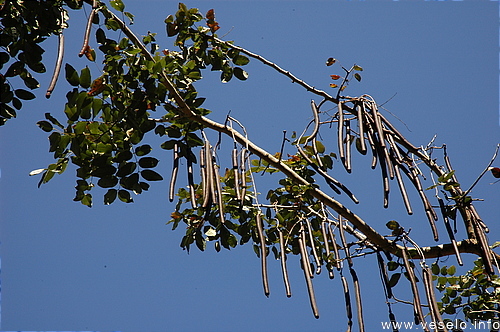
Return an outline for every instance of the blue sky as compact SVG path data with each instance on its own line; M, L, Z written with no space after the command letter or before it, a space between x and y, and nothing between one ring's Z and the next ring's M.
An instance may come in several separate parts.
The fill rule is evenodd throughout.
M149 192L134 198L135 204L102 206L99 189L94 192L95 206L90 209L74 201L74 169L69 167L66 173L37 189L38 178L27 176L31 170L44 167L52 162L46 134L35 125L48 112L63 119L64 97L69 87L62 76L51 99L45 100L43 87L36 92L40 98L31 102L0 130L0 241L2 293L2 330L199 331L346 331L342 287L338 279L329 280L327 274L316 276L314 282L321 318L317 321L311 313L298 258L290 256L289 263L293 296L286 299L281 279L279 262L269 259L271 298L264 297L260 276L260 262L249 245L218 253L210 245L203 254L194 248L189 255L178 246L184 233L182 227L173 232L167 224L174 206L168 202L168 181L153 184ZM314 86L328 91L331 74L342 74L338 66L325 67L326 58L334 57L347 67L355 63L364 68L362 81L352 83L345 92L349 95L370 94L387 109L386 115L416 146L425 145L437 134L436 145L446 144L459 181L467 188L488 163L499 140L498 69L498 1L433 2L261 1L194 1L185 3L204 12L213 7L220 26L219 35L269 59ZM251 77L245 82L219 83L217 75L209 75L197 86L200 96L208 97L205 106L213 110L212 118L222 122L228 111L245 125L252 140L272 152L279 151L283 130L300 132L311 118L309 103L313 96L253 59L246 68ZM349 176L338 166L334 175L349 186L363 203L353 207L341 196L337 198L383 233L388 220L395 219L409 228L422 245L433 245L427 223L420 213L408 218L395 189L389 210L382 209L382 192L378 171L371 171L367 158L355 159L353 174ZM139 35L157 31L160 47L173 49L172 40L166 38L163 19L176 11L177 2L127 0L125 9L137 16L132 29ZM360 278L367 325L374 331L388 317L373 256L355 260L355 267ZM485 202L476 202L479 213L490 227L489 242L500 241L498 193L500 184L490 185L494 179L488 174L471 193ZM85 19L84 12L72 12L67 38L66 61L82 69L89 62L76 56L81 46ZM168 179L171 166L170 154L158 147L151 154L161 160L158 170ZM50 74L57 41L49 40L43 46L47 52L46 63ZM395 309L397 318L411 321L411 308L398 304ZM324 130L323 137L335 149L335 133ZM276 180L265 178L260 193ZM48 73L40 79L44 88L50 78ZM444 264L456 264L451 256ZM151 138L156 147L162 140ZM415 209L420 205L413 198Z

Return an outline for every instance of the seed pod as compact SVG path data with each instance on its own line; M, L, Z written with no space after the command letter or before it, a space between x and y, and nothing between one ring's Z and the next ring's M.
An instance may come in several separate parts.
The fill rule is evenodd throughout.
M241 150L241 154L240 156L241 160L240 165L240 171L241 191L241 204L242 206L245 202L246 192L246 165L248 149L244 148Z
M235 145L233 149L232 154L232 168L234 176L234 187L237 199L241 201L240 184L240 177L238 161L238 152Z
M344 291L345 304L347 317L348 319L348 327L347 331L350 332L352 328L353 323L352 320L352 309L348 284L346 279L343 275L341 278Z
M328 231L325 225L325 222L321 222L321 226L322 236L325 248L325 249L327 260L330 256L330 250L328 240ZM329 273L330 280L334 278L333 269L329 268L328 267ZM331 265L332 264L327 264L327 267Z
M186 158L187 160L187 167L188 185L190 193L190 197L191 205L194 210L197 206L196 201L196 195L193 176L193 169L191 157L191 151L189 148L188 155Z
M366 148L364 133L364 122L363 124L364 118L364 104L362 103L356 105L357 111L358 130L359 134L360 144L360 151L363 155L366 154L367 149Z
M169 200L171 203L174 199L175 193L175 186L177 177L179 160L178 146L177 142L175 145L174 143L173 154L174 154L173 159L173 168L172 173L169 190Z
M317 306L313 287L311 278L310 267L308 256L305 245L305 241L304 230L302 223L300 225L300 234L301 234L298 238L299 246L301 257L302 267L307 286L310 303L315 318L319 318L319 314Z
M280 245L280 257L282 272L285 288L287 297L290 298L292 295L289 281L287 268L286 263L286 255L284 243L284 239L283 232L279 229L278 229Z
M346 134L344 142L345 144L345 155L344 166L347 172L351 174L351 137L350 122L349 120L345 120L345 126Z
M311 225L309 220L306 218L305 220L307 228L307 232L309 236L309 240L310 244L312 250L316 265L316 274L320 274L321 270L321 262L317 253L316 247L314 243L314 237L313 237Z
M337 135L338 144L339 156L342 161L344 161L345 156L344 151L344 146L343 142L344 138L344 120L342 107L342 103L340 101L338 104L338 132L337 130L338 137Z
M355 296L357 309L357 317L359 329L360 332L364 332L365 331L364 326L363 313L361 295L359 280L355 271L352 267L349 269L352 278L355 292Z
M415 277L414 271L409 262L406 248L402 250L402 256L404 263L406 272L407 271L413 295L413 304L416 316L419 322L425 323L425 320L421 305L421 302ZM427 324L422 324L425 331L428 332Z
M261 268L263 285L264 293L268 298L270 293L269 288L267 270L267 252L266 241L264 235L262 222L261 218L260 211L256 215L256 221L257 231L259 238L260 244Z

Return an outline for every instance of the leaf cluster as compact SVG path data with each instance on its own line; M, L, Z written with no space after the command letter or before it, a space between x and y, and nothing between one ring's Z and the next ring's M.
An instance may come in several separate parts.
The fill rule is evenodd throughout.
M439 266L438 263L433 263L431 267L433 275L433 280L437 281L437 288L442 294L441 300L438 304L440 311L449 314L454 314L461 308L466 318L471 321L478 320L491 320L498 316L498 308L500 304L500 278L496 275L488 275L481 258L474 262L474 267L463 275L456 275L456 270L455 266Z
M22 100L31 100L36 97L30 90L34 90L40 86L34 74L46 73L46 67L42 60L45 50L39 45L45 40L52 35L58 34L67 27L68 13L62 6L65 5L72 9L81 9L81 2L74 0L58 0L56 1L7 1L1 6L0 35L0 88L0 125L4 125L7 120L17 116L16 111L20 110L23 105ZM15 82L11 81L16 77L20 78L24 84L29 90L14 87Z

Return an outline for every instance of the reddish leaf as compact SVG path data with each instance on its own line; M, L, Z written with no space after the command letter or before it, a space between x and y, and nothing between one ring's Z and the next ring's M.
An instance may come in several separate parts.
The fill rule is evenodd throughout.
M209 9L211 10L208 10L206 14L206 18L209 20L215 20L215 18L214 9Z
M333 65L336 61L336 59L331 57L326 61L326 65L329 66Z
M330 76L333 80L337 80L341 78L340 77L339 75L330 75Z
M500 178L500 168L498 167L491 167L490 170L492 174L495 178Z
M106 86L104 83L104 78L102 77L100 77L98 78L92 82L91 89L88 93L88 95L93 96L97 95L103 91L105 91L104 90Z

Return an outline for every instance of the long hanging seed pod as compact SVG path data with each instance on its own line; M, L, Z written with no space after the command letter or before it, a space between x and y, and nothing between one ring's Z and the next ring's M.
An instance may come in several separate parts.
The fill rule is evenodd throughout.
M359 280L355 271L351 266L349 269L352 278L355 291L355 295L357 310L357 317L359 329L360 332L364 332L365 331L364 327L363 310L362 306L361 293L359 284Z
M487 239L483 229L480 227L476 220L472 218L472 222L476 236L482 252L483 263L485 267L486 273L487 271L488 275L494 275L494 272L491 255L491 250L489 247ZM469 215L471 215L470 212Z
M241 201L240 184L240 177L238 161L238 151L236 147L236 142L235 145L232 151L232 167L234 175L234 188L237 199L237 200Z
M348 246L345 238L343 222L343 218L340 214L338 218L339 222L339 232L342 245L342 246L344 250L349 267L352 267L353 265L352 259L350 254Z
M395 172L398 185L400 189L400 192L408 214L412 216L413 213L410 201L407 194L403 179L401 175L400 167L399 164L395 164L394 167Z
M342 107L342 102L338 102L338 126L337 137L338 143L339 157L345 165L344 161L345 157L344 150L344 119Z
M208 203L209 199L208 183L207 174L207 170L205 162L205 147L200 148L200 173L202 190L202 194L203 200L202 207L206 207Z
M352 309L348 284L347 279L343 276L341 276L342 284L343 285L345 302L346 312L348 320L348 327L346 331L347 332L351 332L353 323L352 320Z
M447 332L438 307L434 291L434 286L432 282L432 273L428 267L423 267L422 272L422 276L424 287L426 292L427 300L429 305L429 309L432 319L436 325L444 328L444 330L440 329L438 330Z
M386 159L383 152L377 137L374 132L372 126L368 126L368 134L370 142L373 142L373 145L376 151L375 154L377 155L380 162L380 167L382 175L383 185L384 208L388 208L388 201L390 189L388 173L387 172L388 165L386 163ZM372 169L373 167L373 161L372 163Z
M328 241L328 237L327 233L328 231L325 225L325 223L323 220L321 223L321 228L323 240L324 243L327 260L329 260L330 256L330 250ZM332 279L334 278L333 268L332 270L331 265L332 264L327 264L327 267L329 271L329 278Z
M315 318L319 318L319 314L317 306L315 297L314 290L311 278L310 267L307 250L306 249L305 243L304 228L301 222L299 231L300 235L298 238L299 247L301 256L302 267L307 286L310 303Z
M89 47L89 39L92 25L94 17L96 10L96 2L93 2L93 7L89 15L84 36L84 39L82 48L78 55L80 57L81 57L88 51Z
M381 121L380 114L377 109L375 102L372 101L370 109L371 109L376 132L378 136L378 140L377 149L379 153L379 157L384 158L387 166L388 175L392 179L394 178L394 174L391 161L389 155L385 141L385 135Z
M62 65L64 54L64 36L62 30L58 35L58 51L56 63L52 77L48 88L46 92L46 98L50 98L51 94L53 91L56 85L60 72Z
M302 242L304 247L304 251L306 254L303 258L305 259L307 267L307 273L308 273L310 278L314 278L314 273L312 269L311 264L309 257L309 253L307 251L307 243L306 238L305 231L303 227L303 223L301 220L301 226L300 239Z
M392 288L389 283L389 279L385 263L379 251L376 252L377 258L377 260L381 277L383 282L383 284L387 299L389 299L393 297Z
M212 160L209 141L205 137L205 142L204 146L202 150L203 154L200 159L203 160L204 170L203 194L204 196L202 207L206 208L211 204L212 198L213 176L212 172L213 170L212 164Z
M173 168L172 173L169 190L169 200L171 203L174 199L175 193L175 186L177 177L179 162L179 160L178 143L174 144L173 153Z
M260 248L262 279L263 283L264 293L268 298L270 294L269 288L267 269L267 252L266 241L264 235L262 221L259 210L256 215L256 223L260 244Z
M386 136L382 124L380 114L377 109L376 105L373 101L371 108L375 125L375 128L377 132L378 138L378 148L380 158L384 158L387 166L388 175L392 180L394 177L394 172L392 164L387 147L386 142L385 144Z
M345 120L345 129L346 133L345 140L345 163L344 163L346 171L350 174L352 170L351 167L351 135L350 122L349 120Z
M447 231L447 233L451 242L457 259L458 264L463 267L463 261L462 261L460 253L458 249L457 243L448 218L443 200L439 197L437 197L445 227Z
M311 225L309 219L305 218L305 222L307 227L307 231L309 238L310 245L312 250L313 256L315 260L316 266L316 274L320 274L321 270L321 262L318 255L314 241L314 237L312 233L312 230Z
M190 193L190 197L191 205L193 209L196 209L197 205L196 200L196 195L194 182L193 173L192 159L190 159L195 157L192 153L190 148L188 148L188 153L186 158L187 160L187 169L188 185Z
M364 131L364 117L363 115L365 110L364 109L364 105L363 103L359 104L359 102L356 106L357 112L358 130L359 134L360 150L361 154L365 155L367 151L366 147Z
M241 151L241 155L240 156L241 160L240 165L240 171L241 191L241 203L243 206L245 202L246 192L246 163L248 150L244 147Z
M425 212L433 233L434 240L437 241L439 238L438 231L435 223L438 219L437 215L424 192L417 174L415 168L411 164L409 172L405 167L401 165L400 167L406 174L409 179L413 182L414 186L419 194L423 203Z
M422 324L423 328L426 332L430 332L429 331L425 322L424 315L422 310L420 298L413 269L410 264L406 250L407 249L402 249L402 256L404 263L406 271L407 271L413 295L413 305L418 319Z
M280 256L282 272L287 298L288 297L289 299L292 295L289 281L287 268L286 263L286 254L285 249L283 232L279 229L278 229L280 245Z
M403 161L403 157L401 155L392 135L388 134L390 135L386 135L391 148L391 156L394 162L393 161L394 170L403 200L408 214L412 215L413 213L409 199L407 193L401 174L400 170L400 166Z
M218 168L214 160L213 164L213 174L215 175L213 180L214 182L214 187L217 199L217 203L219 212L220 221L222 224L225 222L224 215L224 208L222 191L220 174Z
M374 133L374 131L372 127L368 121L367 121L366 125L368 142L369 142L371 149L372 153L372 157L371 168L374 169L376 168L377 162L377 150L375 144L374 137L373 139Z
M335 257L336 267L338 271L340 271L342 267L342 263L341 262L338 248L337 244L335 240L335 236L333 231L331 223L328 224L330 239L331 239Z

